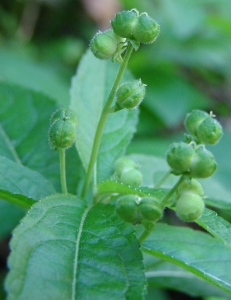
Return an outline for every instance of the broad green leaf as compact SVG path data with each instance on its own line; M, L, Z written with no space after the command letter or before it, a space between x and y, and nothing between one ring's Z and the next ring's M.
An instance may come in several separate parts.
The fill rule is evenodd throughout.
M4 199L8 201L26 208L29 208L35 201L50 195L56 193L54 188L43 176L38 173L27 168L4 157L0 156L0 198Z
M0 113L0 155L4 156L18 163L37 171L50 180L57 190L60 190L59 159L58 153L50 149L48 142L48 133L50 117L53 112L57 109L55 102L46 96L40 93L31 91L14 85L7 84L0 82L0 104L1 108ZM68 187L72 194L76 192L78 178L80 177L81 166L74 147L66 150L67 156L67 167Z
M25 214L25 210L20 207L8 202L4 200L0 200L0 238L2 238L6 237L19 222L19 221Z
M116 299L144 299L145 283L141 253L139 249L139 244L134 234L134 230L132 226L122 221L114 212L113 206L100 204L93 206L88 206L84 200L72 195L55 195L40 201L34 205L16 229L10 244L12 251L8 262L10 269L6 282L6 288L8 292L8 299L16 299L20 300L31 299L72 299L92 299L98 300Z
M79 65L76 75L73 77L71 89L71 108L75 110L78 116L79 124L78 128L76 145L85 170L87 169L92 147L97 125L99 120L103 105L108 95L113 84L118 71L119 66L116 62L115 64L109 61L103 61L95 58L89 50L84 56ZM98 181L105 179L111 174L113 168L113 164L116 159L123 154L134 133L137 120L137 114L138 110L122 110L109 116L106 124L99 153L99 159L97 165L97 173ZM123 80L131 80L131 75L127 72Z
M149 195L151 195L156 197L161 200L166 193L166 189L152 189L143 187L135 188L126 185L120 182L111 180L107 180L102 182L97 186L97 196L99 196L105 194L105 195L112 194L132 194L137 195L141 197Z
M130 110L123 110L116 113L110 115L106 124L99 151L99 154L97 162L97 178L99 182L108 178L113 173L114 169L114 164L116 160L120 157L124 155L126 147L127 147L131 140L135 131L136 126L138 119L137 109Z
M168 225L158 223L151 234L143 244L142 248L144 252L173 263L187 270L218 287L231 295L231 249L218 240L205 233L184 227L168 226Z
M156 259L152 256L148 255L148 262L147 259L147 255L144 255L145 270L145 274L147 278L149 287L156 287L164 289L168 289L180 291L193 297L209 296L214 295L223 296L228 294L197 276L186 270L178 266L163 260ZM231 297L228 298L231 299Z
M204 228L204 229L214 236L219 239L225 244L230 247L231 247L231 234L230 236L231 228L231 224L222 218L217 215L217 213L211 210L206 208L203 213L201 217L195 222Z
M1 81L18 85L25 88L40 92L56 100L58 104L63 106L67 106L69 102L68 89L68 84L60 77L50 68L44 65L36 63L36 62L12 52L11 51L1 50L0 53L0 75Z

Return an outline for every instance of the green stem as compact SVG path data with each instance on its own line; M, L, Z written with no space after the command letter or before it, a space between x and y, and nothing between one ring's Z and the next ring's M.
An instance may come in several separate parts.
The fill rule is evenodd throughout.
M181 176L180 178L170 191L165 195L161 201L164 207L166 205L169 199L174 193L180 185L184 180L184 176ZM153 229L155 225L154 223L153 226L152 226L147 230L148 229L144 229L143 233L140 236L138 240L139 240L140 244L147 238Z
M110 108L115 95L116 90L121 80L128 63L128 62L133 50L133 45L129 44L122 63L119 70L116 78L109 95L105 104L102 111L101 116L98 123L94 140L90 159L84 184L83 187L82 194L81 192L81 197L85 197L87 190L91 180L94 167L98 154L100 144L103 131L107 118L110 112Z
M156 189L161 187L163 183L167 180L171 173L171 170L170 170L168 171L167 171L159 181L155 184L154 188Z
M185 179L184 180L184 176L181 176L179 180L177 182L169 191L163 198L161 201L161 202L163 205L164 207L168 202L168 201L170 198L178 188Z
M66 180L66 175L65 158L65 149L60 148L60 173L61 185L62 191L65 195L66 194L68 193L67 189Z
M145 229L138 239L140 244L142 244L144 241L146 239L153 229L155 225L154 223L153 225L149 230Z

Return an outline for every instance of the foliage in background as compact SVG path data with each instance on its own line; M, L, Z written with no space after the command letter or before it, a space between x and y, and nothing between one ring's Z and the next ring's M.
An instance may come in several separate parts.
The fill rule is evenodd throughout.
M181 139L182 120L187 112L194 108L199 108L214 112L220 119L227 131L218 146L212 150L217 158L219 168L212 179L202 181L210 204L220 209L219 213L231 220L230 199L231 155L229 150L231 141L230 127L231 83L231 23L230 18L231 4L229 0L216 1L212 0L189 1L179 0L134 1L124 0L119 4L126 9L136 8L141 11L148 11L149 15L154 16L161 27L161 33L157 43L151 47L143 46L131 61L129 67L135 76L140 78L148 85L146 98L141 107L138 130L132 143L128 148L128 153L142 153L164 157L169 144L174 139ZM71 1L23 1L19 2L6 0L0 2L0 99L1 103L0 122L14 135L14 142L23 165L39 171L45 178L51 180L55 189L59 191L58 175L58 160L51 153L48 145L36 138L36 133L39 129L45 141L50 114L57 106L69 104L69 92L70 78L75 72L76 65L86 48L97 26L85 11L83 2ZM150 271L150 286L175 289L189 293L192 274L160 259L153 263L159 264L161 274L165 277L166 286L159 282L159 274L152 276ZM8 203L0 201L0 235L3 239L8 236L25 212ZM205 286L205 282L194 278L194 287L191 296L201 296L203 287L203 296L222 295L221 291ZM6 139L0 126L0 143L1 154L14 161L16 159L10 149L5 149ZM79 180L71 167L67 172L73 180L69 189L74 193L78 188L74 183ZM27 141L33 137L35 145L45 145L34 154ZM22 120L14 125L14 113L18 108L23 109L21 114ZM168 277L169 270L185 282L180 286L176 286L173 275ZM79 159L71 148L68 152L69 160L75 155L76 165L80 166ZM145 158L133 154L133 158L144 165ZM167 299L168 295L160 294L158 299ZM158 176L157 169L153 175L153 183ZM52 162L50 169L46 169L47 161ZM148 254L144 261L149 269ZM4 106L10 97L11 101L8 107ZM42 114L42 118L38 122L37 113ZM21 131L25 132L24 137L17 135ZM42 101L46 102L46 111L44 111ZM178 222L170 216L170 223ZM33 130L29 132L28 123ZM0 280L4 277L3 269ZM26 19L32 14L33 18ZM219 197L224 200L221 204ZM28 122L22 123L26 118ZM10 114L6 113L10 108Z

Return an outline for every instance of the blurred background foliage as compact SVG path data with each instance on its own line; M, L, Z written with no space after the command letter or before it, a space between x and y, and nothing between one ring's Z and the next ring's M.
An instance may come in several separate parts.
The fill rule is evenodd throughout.
M140 120L136 134L128 149L128 153L144 153L164 157L169 144L172 140L183 140L183 121L186 113L196 108L214 112L225 128L225 134L218 146L212 150L217 158L220 167L215 175L230 191L231 165L230 145L231 141L231 41L231 0L225 0L111 0L0 0L0 82L13 83L36 91L40 91L53 98L61 105L68 105L69 99L69 89L71 78L75 73L78 63L89 44L90 40L97 30L107 30L110 26L110 20L116 12L122 9L136 8L140 11L145 11L161 25L161 34L153 45L142 45L138 52L133 54L129 67L136 78L142 78L143 82L147 84L147 91L145 99L140 108ZM0 244L1 251L0 262L4 266L7 253L7 235L3 234L5 239ZM174 299L174 295L170 297L155 289L148 299ZM230 220L230 211L224 214ZM5 276L0 272L0 280ZM0 290L0 300L4 298Z

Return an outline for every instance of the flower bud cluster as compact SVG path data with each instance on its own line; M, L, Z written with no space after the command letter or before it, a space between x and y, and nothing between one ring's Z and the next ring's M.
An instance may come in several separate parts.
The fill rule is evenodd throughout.
M184 122L186 130L191 134L193 139L198 143L205 144L209 144L213 145L217 143L221 137L223 133L222 131L222 127L218 121L213 117L215 117L211 111L210 114L200 110L193 110L191 113L187 114L186 118Z
M188 142L173 143L170 147L167 153L167 161L172 170L175 175L186 174L194 178L205 178L209 177L214 173L217 168L217 164L214 157L212 153L205 148L205 144L216 144L222 136L222 127L219 122L215 119L212 113L209 114L203 111L197 110L193 110L191 113L187 114L186 118L184 122L186 129L190 135L186 138L190 141Z
M112 27L114 31L118 36L137 41L140 43L149 44L154 42L159 35L160 27L155 20L150 17L147 13L143 13L139 14L138 10L133 9L129 11L124 11L117 13L115 17L111 22Z
M142 182L142 175L138 168L137 164L134 161L128 157L124 156L117 160L115 164L115 175L118 180L124 184L129 186L136 187L140 186Z
M50 123L51 124L49 130L48 134L49 138L49 142L52 149L56 150L62 148L62 149L69 148L74 142L76 138L76 130L78 122L75 113L70 109L59 108L53 115L52 115Z
M134 224L142 223L146 227L160 219L162 216L163 211L163 207L160 202L160 200L152 196L146 196L141 198L136 195L124 195L119 198L116 205L116 211L119 216L125 221Z
M172 172L176 175L187 174L194 178L205 178L210 177L214 173L217 168L217 164L214 157L212 153L206 149L204 145L196 145L195 142L190 142L189 144L184 142L180 142L178 143L173 143L170 147L167 153L167 161L169 165L172 169Z
M127 42L130 41L136 50L139 48L140 43L149 44L154 42L159 35L160 27L155 20L150 17L147 13L140 13L135 9L128 11L123 11L116 14L114 19L111 22L112 29L110 29L104 32L98 32L93 38L90 44L90 48L94 55L98 58L103 59L107 59L112 58L113 62L114 61L122 62L122 58L121 54L124 52L127 47Z
M203 189L201 185L197 180L193 179L190 182L186 181L183 182L178 189L177 193L176 212L177 216L182 220L185 222L191 222L199 218L201 215L203 211L204 207L204 203L203 199L204 195Z

